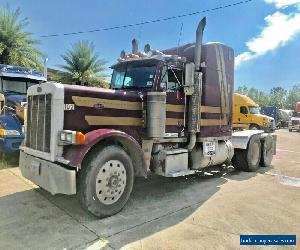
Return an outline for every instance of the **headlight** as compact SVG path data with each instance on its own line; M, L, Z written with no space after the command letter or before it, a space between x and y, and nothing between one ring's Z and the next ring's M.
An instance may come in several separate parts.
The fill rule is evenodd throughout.
M11 136L19 136L20 134L20 132L16 130L12 130L0 129L0 137Z
M64 130L65 131L61 131L59 135L60 142L63 144L77 144L75 145L83 144L85 141L85 135L78 131Z

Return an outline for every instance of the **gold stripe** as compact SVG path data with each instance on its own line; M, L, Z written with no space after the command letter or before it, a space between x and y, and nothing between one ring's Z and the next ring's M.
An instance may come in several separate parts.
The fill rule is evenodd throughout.
M170 104L166 104L166 111L173 112L184 112L184 105L178 105Z
M206 106L201 106L201 113L214 113L219 114L221 113L221 109L220 107ZM225 113L229 113L229 109L227 108L224 110L222 111Z
M141 118L127 117L118 117L100 116L85 116L86 122L90 125L97 125L101 126L101 125L130 126L142 126L142 120ZM170 118L166 118L166 126L176 126L179 124L183 124L183 119Z
M128 117L119 117L99 116L85 116L86 122L90 125L97 125L102 126L106 125L119 126L142 126L142 119L140 118ZM212 126L227 125L227 119L225 118L220 121L219 119L201 119L200 124L202 126ZM170 118L166 118L166 126L178 126L178 124L183 124L183 119Z
M97 104L101 104L106 108L113 109L134 110L142 110L142 103L140 102L133 102L118 100L113 100L98 98L88 97L72 96L72 99L76 106L87 107L95 107L93 106ZM166 104L166 111L169 112L184 112L184 105ZM201 113L221 113L221 111L220 107L206 106L201 106ZM228 113L228 110L223 111L227 113Z
M105 107L104 108L116 109L135 110L142 110L142 102L133 102L118 100L112 100L99 98L85 97L76 96L72 96L72 100L73 100L76 106L87 107L94 107L95 104L101 104Z
M200 124L202 126L218 126L222 125L223 126L228 124L227 119L225 118L221 120L217 119L201 119Z
M101 116L85 116L85 118L88 124L91 125L113 125L118 126L116 125L123 126L142 126L142 120L141 118L127 117L119 117Z
M166 121L166 126L174 126L183 125L183 119L171 118L167 118Z

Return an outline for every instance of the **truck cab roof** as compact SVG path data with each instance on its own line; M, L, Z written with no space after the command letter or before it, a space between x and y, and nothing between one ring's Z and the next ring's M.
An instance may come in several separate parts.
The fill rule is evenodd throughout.
M0 77L18 78L29 79L40 81L46 81L46 78L42 72L29 68L25 67L8 65L4 64L0 64Z

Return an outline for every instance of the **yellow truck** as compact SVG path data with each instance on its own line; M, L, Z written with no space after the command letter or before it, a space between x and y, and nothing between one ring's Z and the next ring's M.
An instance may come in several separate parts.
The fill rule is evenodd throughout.
M275 125L274 118L261 114L259 105L255 103L252 99L245 95L234 93L233 104L233 129L254 129L263 130L267 132L273 131L275 129Z

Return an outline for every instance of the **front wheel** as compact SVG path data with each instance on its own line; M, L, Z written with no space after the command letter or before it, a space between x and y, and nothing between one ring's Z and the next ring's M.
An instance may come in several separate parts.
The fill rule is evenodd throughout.
M133 187L134 179L134 170L131 159L125 151L121 147L112 145L113 146L97 147L91 151L85 165L79 174L79 195L80 201L83 207L94 215L101 218L107 217L118 213L124 206L129 198Z

